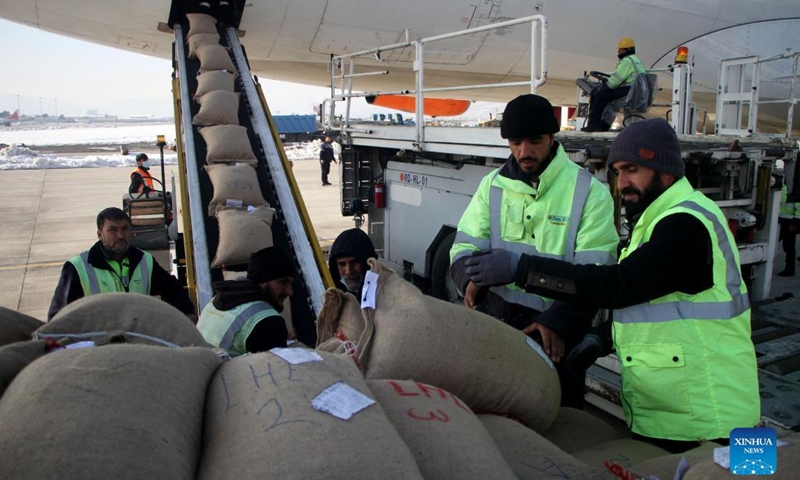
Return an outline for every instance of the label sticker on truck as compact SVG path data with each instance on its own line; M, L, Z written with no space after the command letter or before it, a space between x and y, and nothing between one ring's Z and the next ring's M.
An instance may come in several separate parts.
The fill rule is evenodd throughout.
M427 186L428 182L428 178L426 175L414 174L416 173L401 172L399 175L401 182L413 185L423 186Z

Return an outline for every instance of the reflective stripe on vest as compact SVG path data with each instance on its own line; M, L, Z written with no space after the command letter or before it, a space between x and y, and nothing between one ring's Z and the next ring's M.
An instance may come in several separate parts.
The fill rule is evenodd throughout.
M149 253L143 251L143 257L131 275L127 289L115 274L107 270L93 267L88 261L89 251L84 251L79 255L69 260L75 267L80 279L84 294L86 296L102 293L125 292L150 294L150 287L153 258ZM103 281L99 281L99 276L103 276ZM114 288L107 288L114 284Z
M496 186L491 186L489 204L491 222L490 249L504 249L512 252L519 256L523 254L566 261L572 263L577 259L574 251L581 217L591 186L591 173L581 168L577 174L574 190L572 194L572 202L565 242L565 255L550 254L539 252L535 245L503 240L502 235L501 213L504 190ZM540 311L544 311L552 304L552 300L535 294L528 293L522 290L508 286L498 286L489 288L494 293L501 297L506 302L518 304ZM494 175L493 180L499 173L499 169ZM606 252L601 252L607 256L611 256Z
M731 299L727 302L708 302L674 301L656 304L646 303L636 305L614 311L614 321L623 324L664 322L689 318L699 320L709 320L732 319L742 314L750 308L749 300L747 294L741 291L742 277L734 257L733 249L725 230L728 226L723 226L715 215L693 201L686 201L679 204L676 208L683 208L700 213L712 224L718 241L718 245L726 262L726 286Z
M247 353L246 348L247 339L255 326L262 320L269 317L281 315L269 303L262 301L255 301L242 304L227 311L217 309L212 302L207 305L201 314L197 327L204 338L210 345L224 349L233 355L240 355Z

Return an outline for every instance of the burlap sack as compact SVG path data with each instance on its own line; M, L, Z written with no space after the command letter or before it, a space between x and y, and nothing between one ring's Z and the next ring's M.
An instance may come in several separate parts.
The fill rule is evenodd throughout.
M0 463L4 479L106 479L125 480L158 479L193 480L200 452L204 398L209 379L221 361L212 350L203 348L179 349L145 347L140 345L115 345L110 347L61 350L48 354L33 362L20 373L0 400Z
M386 380L369 380L367 384L397 430L414 455L419 468L426 479L480 480L491 479L505 479L512 480L516 478L486 430L467 406L453 394L439 388L412 381Z
M602 443L590 447L574 453L575 457L591 467L598 468L604 468L604 462L609 461L615 462L626 468L629 468L636 464L659 457L669 455L669 452L663 449L646 442L625 438Z
M216 27L217 21L213 16L201 13L188 13L187 17L190 27L186 38L190 38L195 35L200 34L217 34L218 32Z
M364 345L373 332L372 323L368 323L362 314L359 301L354 295L331 287L325 293L322 308L318 316L317 327L318 350L340 354L349 354L356 362L361 367L356 350L356 345Z
M228 49L218 44L205 44L197 47L196 51L196 55L200 63L199 73L223 70L232 73L237 72L232 60Z
M204 449L197 480L237 479L326 480L422 479L411 453L387 418L379 404L374 403L344 420L311 407L312 400L332 385L342 382L371 398L371 394L354 363L346 357L317 352L324 360L293 365L276 355L275 350L236 358L220 367L211 382L206 399ZM313 352L307 349L290 348L285 350Z
M201 74L197 76L197 88L193 97L197 99L210 92L219 90L229 92L234 92L234 85L235 75L224 71L214 71Z
M192 123L199 126L224 125L239 125L239 93L234 93L218 90L207 93L196 100L201 106L198 112L193 118Z
M705 442L704 444L696 448L680 454L676 454L653 458L633 465L629 470L634 473L649 478L653 476L659 479L665 479L669 480L674 478L679 464L682 458L686 458L687 463L690 467L698 464L705 460L713 457L715 447L719 447L719 444L712 442Z
M356 354L368 379L409 379L437 386L455 394L477 412L501 414L516 417L535 430L543 431L550 426L557 413L560 400L560 387L557 375L541 348L521 332L485 314L427 296L375 259L368 259L371 270L379 275L377 282L376 309L369 308L361 310L366 328L360 332L356 329L346 337L353 342L358 342ZM340 315L351 310L341 308L348 300L344 294L330 290L326 302L338 295L337 306L320 310L318 325L326 335L317 338L320 345L324 344L344 325L358 325L359 319L336 318L336 309Z
M46 353L46 341L25 341L7 345L0 348L0 397L16 376L29 364Z
M196 50L199 46L209 44L219 44L220 38L219 34L215 32L216 33L209 33L197 34L192 36L187 39L188 49L188 58L197 58Z
M478 415L478 419L483 425L499 449L508 465L521 480L565 478L588 480L612 478L609 472L605 469L592 468L557 447L536 432L509 418L493 415Z
M247 133L246 127L231 125L219 125L200 128L199 130L205 141L207 147L206 162L210 164L217 163L230 163L235 162L257 164L257 159L252 149Z
M92 340L99 344L112 343L130 343L163 346L207 346L203 337L189 319L181 312L165 302L153 297L131 293L104 293L82 298L66 306L49 322L34 332L34 338L54 338L66 344L84 340Z
M7 345L16 342L26 341L32 339L31 334L44 323L35 318L4 307L0 306L0 346Z
M204 166L213 186L213 197L209 203L208 212L212 217L220 207L240 207L269 205L263 197L255 169L249 164L228 165L222 164Z
M215 257L211 265L212 269L227 265L234 265L247 264L252 253L273 245L272 224L275 210L267 206L261 206L251 211L225 208L218 209L216 215L219 225L219 240Z
M777 438L788 441L790 445L777 447L777 462L776 469L773 474L763 477L772 480L793 480L798 478L798 471L800 471L800 433L777 430ZM742 479L743 475L734 475L729 469L723 468L714 462L713 457L705 459L690 467L682 480L693 480Z
M627 437L628 434L625 427L617 428L602 420L582 410L565 407L561 407L556 418L550 428L543 433L543 437L567 453L573 453L606 442Z

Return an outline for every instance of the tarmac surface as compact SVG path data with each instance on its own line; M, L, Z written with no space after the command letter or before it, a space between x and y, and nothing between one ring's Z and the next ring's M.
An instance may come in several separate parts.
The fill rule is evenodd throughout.
M111 206L122 206L122 195L128 191L130 168L71 168L60 169L0 171L0 305L44 320L63 264L66 260L86 250L97 240L96 215L102 209ZM355 225L351 217L342 217L339 208L339 181L336 169L330 173L331 186L321 187L319 163L312 159L295 161L293 171L322 249L326 253L338 233ZM800 298L800 264L795 277L779 277L774 274L784 269L785 258L780 244L776 247L775 264L770 297L775 298L787 293ZM172 173L178 167L168 165L165 169L168 190ZM155 255L164 268L170 269L169 260L163 255ZM77 147L73 155L86 152L85 147L81 153ZM157 159L157 151L147 152ZM156 178L161 173L156 169Z
M44 320L64 262L90 247L97 239L96 214L108 206L122 207L122 195L128 191L130 168L72 168L62 169L0 171L0 305ZM342 217L339 207L338 175L334 169L329 177L333 185L321 187L319 164L316 160L294 161L293 171L320 244L325 252L339 233L354 226L351 217ZM177 174L177 167L168 165L165 169L168 190L172 171ZM168 260L156 255L163 267L170 270L172 265L164 265ZM157 179L161 174L155 169Z

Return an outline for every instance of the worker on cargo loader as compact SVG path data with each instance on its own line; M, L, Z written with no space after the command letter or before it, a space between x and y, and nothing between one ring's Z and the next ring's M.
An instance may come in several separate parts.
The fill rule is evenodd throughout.
M322 186L327 186L332 184L328 181L328 177L330 170L330 166L331 162L336 163L334 149L331 143L332 141L331 137L326 136L324 142L322 143L319 155L321 168L321 174Z
M186 314L194 324L198 321L193 306L186 291L176 278L162 268L150 254L130 245L131 241L130 219L126 213L118 208L110 207L101 211L97 216L98 240L90 249L73 258L64 264L48 313L48 322L66 305L85 296L101 293L126 292L155 295Z
M500 128L501 136L508 141L511 154L503 166L484 177L459 222L457 234L451 252L451 275L467 306L489 314L539 340L545 351L557 365L562 387L562 405L581 408L583 404L585 370L601 353L601 345L593 342L581 343L597 311L594 306L554 301L549 296L526 293L509 281L490 289L472 282L466 271L466 262L474 252L492 249L504 249L517 255L526 253L578 263L611 264L615 262L619 240L613 218L613 201L607 188L568 158L562 146L553 136L560 129L550 102L541 96L529 94L520 96L508 103L504 111ZM494 267L508 270L508 259Z
M148 156L143 153L139 153L136 157L137 168L130 174L131 182L129 189L129 194L136 197L156 191L153 185L153 179L149 171L149 167Z
M468 257L466 270L472 281L481 286L502 285L511 281L528 292L613 309L614 342L621 366L623 411L635 438L649 441L676 454L694 447L702 440L726 441L733 427L752 427L761 420L756 358L750 335L750 307L735 240L727 226L727 220L715 203L693 188L684 177L685 168L676 134L664 119L652 119L633 124L621 132L611 146L608 159L612 168L618 172L618 185L625 202L625 214L633 224L629 244L622 252L617 266L578 265L536 255L496 249L483 256Z
M632 38L626 37L620 40L618 44L618 62L614 71L599 87L591 96L589 112L588 125L580 130L586 132L604 132L609 130L611 125L601 119L606 106L612 101L625 97L628 93L638 74L646 73L645 67L635 54L635 44Z
M292 260L277 246L272 246L251 254L245 279L217 282L213 285L216 293L211 302L203 309L197 326L199 331L210 345L227 350L232 356L265 351L278 347L286 347L288 335L286 324L279 312L283 311L284 300L293 294L292 284L297 274Z
M367 258L378 258L371 240L367 234L358 228L343 231L336 239L331 248L329 256L329 267L335 286L341 290L350 292L360 298L366 272L370 269L367 263Z

